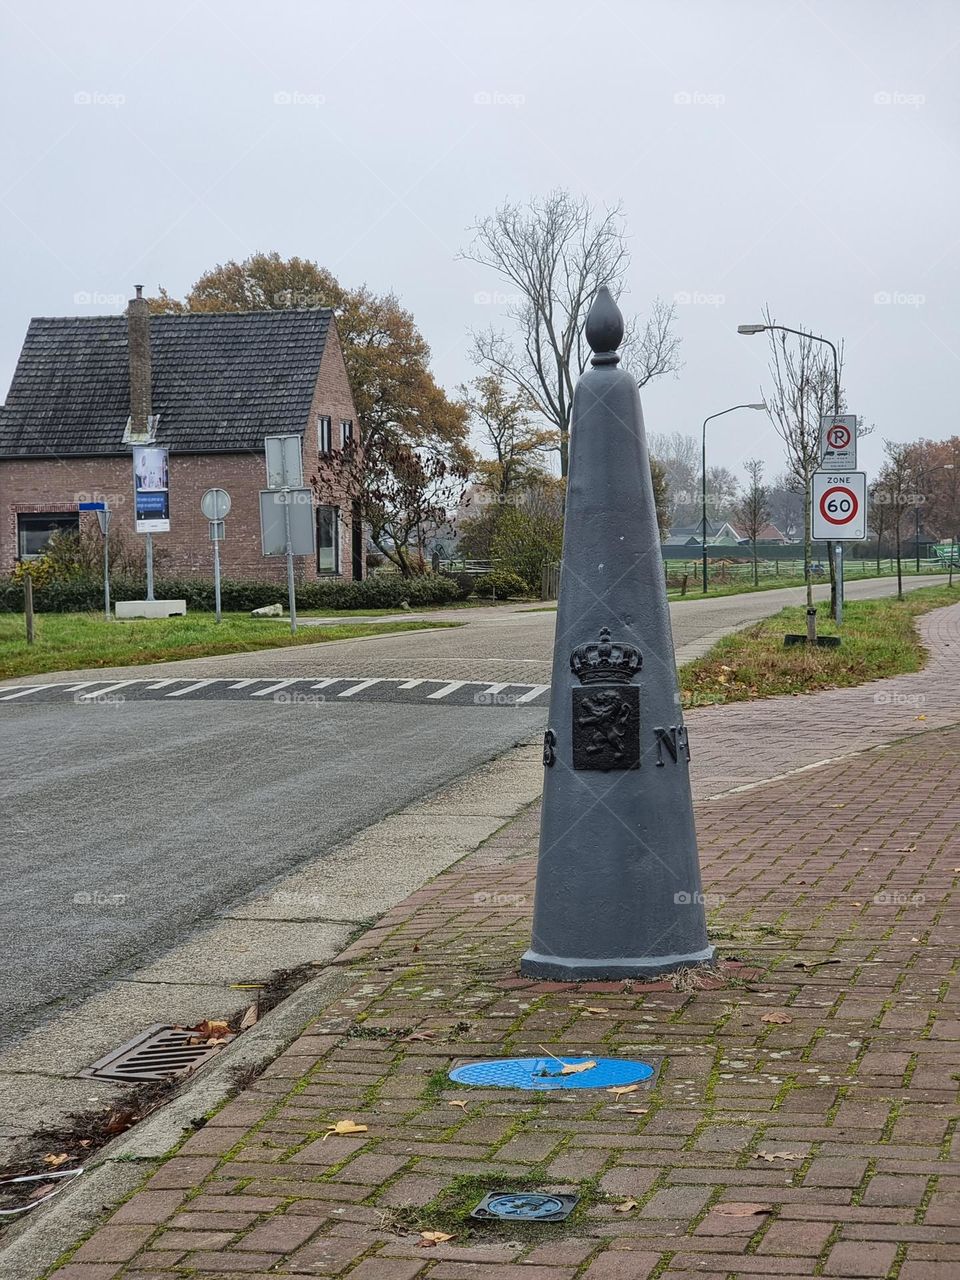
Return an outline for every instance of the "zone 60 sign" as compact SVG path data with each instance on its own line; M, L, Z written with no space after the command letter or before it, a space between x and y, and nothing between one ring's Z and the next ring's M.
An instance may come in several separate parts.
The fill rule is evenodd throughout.
M812 495L812 536L815 541L841 541L864 540L866 536L866 475L862 472L817 472L813 474Z

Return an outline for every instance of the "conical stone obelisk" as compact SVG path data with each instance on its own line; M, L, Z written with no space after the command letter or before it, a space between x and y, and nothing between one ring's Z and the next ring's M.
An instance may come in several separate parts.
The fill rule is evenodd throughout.
M595 355L575 391L549 724L544 745L545 774L540 844L531 946L520 963L523 975L563 980L648 977L714 959L707 937L689 775L690 746L683 723L659 537L640 400L634 379L618 366L624 321L609 291L601 287L587 317L586 338Z

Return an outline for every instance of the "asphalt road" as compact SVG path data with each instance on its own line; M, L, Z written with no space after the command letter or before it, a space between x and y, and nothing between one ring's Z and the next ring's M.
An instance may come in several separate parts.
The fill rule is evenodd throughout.
M103 672L79 673L10 682L0 690L0 792L3 814L0 860L5 886L0 915L5 981L0 989L0 1046L170 945L271 878L331 849L348 836L535 734L546 720L545 700L478 699L463 686L436 700L428 695L448 682L478 681L528 690L548 682L555 614L488 609L457 614L464 627ZM675 604L672 611L678 658L686 660L728 630L803 599L799 589ZM311 682L334 681L330 697L253 697L252 692L284 678L308 695ZM171 680L160 690L83 696L109 687L111 679ZM891 593L896 585L883 580L850 584L849 598ZM407 700L386 692L409 679L427 687ZM380 682L346 699L338 697L350 678ZM18 688L55 685L57 691L2 700ZM229 678L253 682L231 697L217 695ZM172 699L166 693L204 680L200 689ZM67 694L87 677L95 683Z

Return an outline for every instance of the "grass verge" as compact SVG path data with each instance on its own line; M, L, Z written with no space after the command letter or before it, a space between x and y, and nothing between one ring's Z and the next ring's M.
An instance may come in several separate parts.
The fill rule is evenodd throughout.
M245 614L224 614L220 625L209 613L191 613L184 617L156 620L107 621L97 614L46 614L35 617L35 644L27 646L23 614L0 617L0 680L55 671L133 665L325 642L435 627L460 625L448 622L421 622L362 623L300 628L294 636L276 620L251 618Z
M849 602L845 605L840 647L826 649L783 646L785 632L805 633L805 606L790 607L739 633L723 638L702 658L683 666L679 671L682 698L686 707L718 704L784 694L797 694L850 685L921 670L925 655L913 620L920 614L960 601L960 584L951 588L946 585L913 590L901 601L894 598ZM837 635L826 601L818 606L818 633L825 635Z

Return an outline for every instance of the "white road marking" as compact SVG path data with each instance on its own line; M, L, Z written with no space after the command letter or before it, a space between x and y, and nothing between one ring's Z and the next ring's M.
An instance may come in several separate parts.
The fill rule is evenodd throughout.
M5 694L0 696L0 700L6 701L25 696L30 693L38 691L45 686L30 686L32 687L20 688L14 692ZM46 686L47 687L55 687L53 686Z
M109 694L115 691L133 684L141 682L137 679L129 679L106 685L106 687L92 690L88 693L80 694L77 701L81 701L98 697Z
M252 684L257 683L261 678L246 678L235 681L227 686L231 689L239 689L247 687Z
M373 678L364 680L338 693L339 698L350 697L369 687L381 682L381 678Z
M81 689L89 687L94 684L100 683L100 681L84 681L69 686L65 688L64 692L74 692ZM50 686L51 687L59 687L55 685Z
M471 681L457 680L448 683L439 689L427 695L428 699L435 700L444 698Z
M510 682L504 683L490 684L483 690L482 697L495 696L510 686Z
M516 698L515 701L517 705L533 701L536 697L550 689L550 685L535 685L526 693Z
M264 688L251 693L250 697L262 697L291 685L291 684L299 682L299 678L290 678L281 680Z
M167 697L178 697L214 683L214 679L205 679L189 684L185 688L173 691L164 695Z
M167 678L148 684L147 688L151 690L155 690L166 687L177 682L177 678Z
M325 678L313 684L310 688L317 689L323 689L343 679L343 677L337 677L333 678Z
M400 689L411 689L425 683L425 679L410 679L399 683L398 688Z

